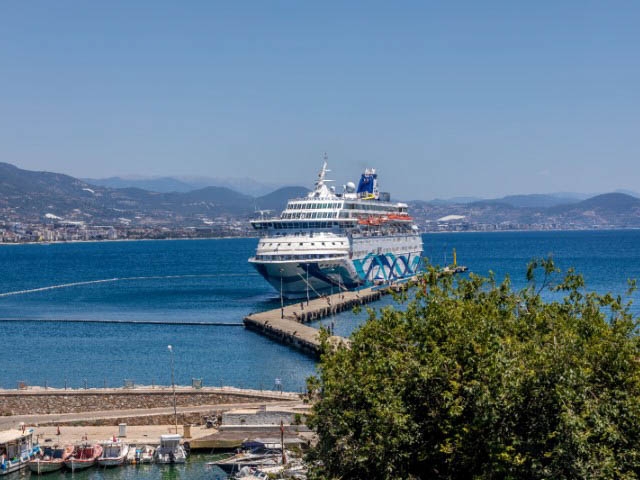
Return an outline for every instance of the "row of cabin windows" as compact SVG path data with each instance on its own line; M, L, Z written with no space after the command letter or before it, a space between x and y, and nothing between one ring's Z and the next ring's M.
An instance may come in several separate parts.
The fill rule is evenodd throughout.
M265 229L272 228L277 230L282 229L322 229L335 227L339 227L341 225L337 222L267 222L262 223L254 223L254 227L257 229Z
M328 203L292 203L288 204L287 209L294 210L319 209L335 209L341 207L341 203L337 202L332 202Z
M332 258L336 256L335 254L306 254L304 255L256 255L256 260L273 260L277 261L284 260L306 260L319 259Z
M284 244L280 243L265 243L266 246L272 246L277 245L275 246L279 247ZM331 242L331 245L342 245L345 243L341 241L339 242ZM319 243L323 246L325 246L330 242L317 242ZM314 242L310 242L309 245L314 246L317 244ZM299 246L302 246L306 244L303 242L299 242ZM292 243L287 243L288 247L292 245Z
M281 216L282 219L304 219L327 218L337 218L338 212L305 212L301 213L283 213Z

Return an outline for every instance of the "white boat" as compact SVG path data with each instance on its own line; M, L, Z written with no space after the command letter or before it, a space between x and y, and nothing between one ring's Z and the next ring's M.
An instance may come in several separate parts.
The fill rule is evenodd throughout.
M162 464L174 464L185 463L187 455L185 449L180 443L182 436L178 434L166 434L160 436L160 446L155 450L154 462Z
M101 445L103 449L101 456L97 460L99 466L108 467L119 466L124 464L129 452L129 445L118 439L111 441L102 442Z
M39 451L39 447L33 445L33 430L31 429L25 431L16 429L0 431L0 475L5 475L22 469L27 467L28 463Z
M282 454L282 449L276 448L268 448L260 447L247 451L243 451L229 457L219 460L207 463L207 466L216 466L228 474L238 473L242 470L247 471L255 471L253 469L268 467L275 467L282 464L283 455ZM287 454L287 459L291 456Z
M155 453L155 449L149 445L146 445L135 448L135 463L140 464L145 464L152 463L154 458Z
M286 298L302 298L306 296L318 296L334 291L349 290L369 285L399 281L414 276L422 265L422 239L408 212L408 204L391 201L389 193L379 191L375 169L366 169L357 186L349 181L340 193L327 185L326 173L330 171L325 160L314 189L306 197L289 200L279 217L268 218L263 214L260 219L252 220L251 224L261 236L254 256L248 260L264 278Z
M239 472L232 477L235 480L240 480L238 479L247 480L269 480L269 475L254 468L244 466L246 467L241 468Z

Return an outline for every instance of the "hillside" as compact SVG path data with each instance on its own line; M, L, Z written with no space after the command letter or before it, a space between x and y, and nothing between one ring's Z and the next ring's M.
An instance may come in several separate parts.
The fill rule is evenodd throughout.
M207 187L187 192L177 192L167 193L150 191L138 188L112 188L92 185L70 176L48 172L38 172L23 170L6 163L0 163L0 220L37 223L43 221L47 215L70 221L80 221L96 224L108 224L124 222L130 224L180 226L199 225L215 217L234 217L245 220L258 208L283 209L288 195L300 196L308 191L301 187L286 187L260 197L246 195L225 187Z
M240 226L248 226L247 220L258 210L272 210L277 214L285 207L287 200L305 195L309 191L302 187L283 187L263 196L251 196L226 187L210 186L185 192L158 192L137 188L114 188L92 185L70 176L56 173L27 171L6 163L0 163L0 222L46 223L53 221L79 221L95 225L119 225L157 227L181 227L210 225L215 219L228 222L235 221ZM428 202L420 201L409 202L412 214L421 230L545 229L572 228L640 228L640 199L624 193L608 193L579 201L575 194L529 195L516 195L490 200L473 201L469 203Z
M610 193L592 197L581 201L565 198L566 203L556 204L545 196L527 195L475 202L468 204L447 204L424 202L411 202L413 215L419 225L428 230L501 229L616 228L640 228L640 199L621 193ZM452 215L464 217L453 221L438 221Z
M230 178L198 177L137 177L133 178L121 177L98 178L84 178L80 180L93 185L111 188L136 188L161 193L170 193L175 192L184 193L209 187L222 187L239 192L243 194L255 197L265 195L277 188L276 186L264 183L248 178Z

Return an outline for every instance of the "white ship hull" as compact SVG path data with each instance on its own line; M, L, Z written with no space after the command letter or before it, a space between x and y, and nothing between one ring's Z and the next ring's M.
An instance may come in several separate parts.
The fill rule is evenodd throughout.
M250 258L250 262L256 269L273 287L278 292L282 291L284 298L306 298L307 291L312 298L332 290L337 291L346 288L353 288L353 281L339 272L347 269L350 263L347 258L337 258L333 260L325 260L321 262L297 261L260 261Z
M343 290L351 290L361 286L378 282L390 282L413 276L417 273L421 265L422 244L420 239L412 241L414 251L386 251L378 247L357 258L350 258L346 255L318 260L301 259L279 260L259 260L255 258L248 260L273 288L278 292L282 291L284 298L306 298L307 294L312 297ZM377 242L368 242L370 247L385 239L377 239Z

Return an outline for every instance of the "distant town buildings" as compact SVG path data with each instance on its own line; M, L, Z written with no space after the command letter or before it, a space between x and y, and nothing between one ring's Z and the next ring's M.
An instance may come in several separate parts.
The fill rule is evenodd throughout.
M53 222L39 223L9 222L0 220L0 243L36 243L119 240L132 239L162 239L232 237L239 237L248 236L251 232L247 220L214 220L203 226L165 226L137 225L130 223L124 223L117 225L93 225L82 222L57 220Z

